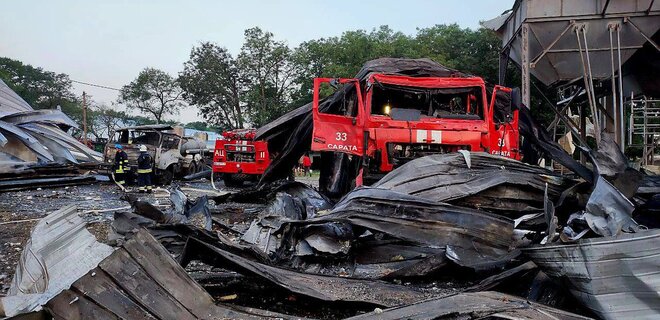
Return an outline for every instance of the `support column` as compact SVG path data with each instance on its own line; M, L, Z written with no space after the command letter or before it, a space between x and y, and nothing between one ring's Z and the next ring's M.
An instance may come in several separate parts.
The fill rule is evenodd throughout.
M500 54L499 61L499 73L498 77L499 85L506 86L506 75L508 67L509 57L510 51L510 47L505 47Z
M521 85L522 97L523 103L529 108L531 108L530 103L530 72L529 49L529 26L527 23L523 23L521 32L522 38L522 53L521 57L522 73L522 87Z

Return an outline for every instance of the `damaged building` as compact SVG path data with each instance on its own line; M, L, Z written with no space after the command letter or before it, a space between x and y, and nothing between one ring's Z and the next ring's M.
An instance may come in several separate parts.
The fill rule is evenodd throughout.
M99 242L86 230L76 207L67 207L50 214L38 222L21 257L7 295L1 299L4 316L80 319L93 315L98 318L215 319L269 318L284 319L315 318L383 319L478 318L585 319L654 318L658 311L658 195L660 180L656 176L632 167L611 134L603 133L597 147L582 149L587 160L583 163L567 154L533 118L521 109L521 134L540 151L565 166L568 174L498 155L466 151L430 155L408 161L368 186L357 187L337 199L306 184L285 179L264 180L253 187L227 192L173 186L155 200L126 193L122 198L130 208L112 211L107 245ZM305 139L305 114L298 109L265 133L294 129L296 142ZM298 118L298 125L283 124Z
M660 181L648 159L634 161L624 154L626 142L617 113L625 107L618 99L631 92L614 83L608 91L602 84L623 78L615 68L609 75L600 64L590 76L579 59L566 60L574 65L567 69L557 62L572 54L584 55L584 25L601 27L615 35L611 22L619 19L636 43L621 47L628 71L656 46L659 3L652 1L594 1L583 7L581 2L519 0L505 15L485 23L504 37L503 66L510 59L550 88L572 93L569 99L534 107L528 99L530 87L523 84L521 95L514 89L486 84L482 79L425 59L382 58L366 62L353 79L316 79L330 86L328 93L258 129L254 140L266 141L273 159L258 183L244 188L216 188L204 179L173 183L148 195L120 192L103 194L114 206L89 210L89 203L106 199L63 201L41 219L34 219L28 240L14 246L21 251L5 293L0 299L0 316L12 319L594 319L654 319L660 317ZM0 166L0 176L25 175L27 179L49 179L38 172L53 172L53 179L81 179L80 171L99 158L65 132L76 124L56 110L33 110L6 88L0 99ZM320 152L318 187L289 179L292 170L315 143L329 145L314 132L321 113L354 130L361 142ZM395 120L407 132L409 143L388 143L375 157L366 153L369 139L384 132L364 125L371 116L380 117L382 129ZM552 108L555 118L550 126L539 124L529 108ZM554 26L528 48L521 47L533 33L541 33L545 23ZM592 49L591 61L610 61L609 50ZM515 148L504 150L505 134L516 141ZM360 90L370 95L371 103L360 106ZM384 166L377 158L388 160L388 170L369 170ZM467 142L448 138L462 131ZM89 225L104 225L102 237ZM576 119L570 106L585 110ZM581 40L568 42L569 30ZM352 139L338 132L335 141ZM13 188L0 177L0 187ZM601 81L593 91L591 80Z

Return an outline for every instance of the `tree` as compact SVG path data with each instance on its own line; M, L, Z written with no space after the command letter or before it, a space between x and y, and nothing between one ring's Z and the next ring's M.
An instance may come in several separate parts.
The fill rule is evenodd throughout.
M187 102L198 107L201 115L212 125L225 129L242 128L245 122L244 112L241 103L241 86L239 78L239 73L236 62L227 49L210 42L206 42L192 48L189 60L184 63L184 69L179 76L180 85L184 92L183 96Z
M154 68L146 68L141 71L136 79L121 89L118 102L124 104L130 109L135 109L142 113L153 117L156 123L161 123L165 115L172 115L178 112L183 105L181 99L182 91L176 79L165 72Z
M44 70L40 68L25 64L19 61L8 58L0 58L0 78L13 90L34 108L39 109L47 108L52 109L58 106L64 106L76 103L76 98L72 91L71 81L68 75Z
M275 119L288 111L288 103L295 85L294 80L299 67L291 61L291 51L284 42L275 41L272 33L263 31L257 27L245 30L245 41L238 56L238 62L241 78L245 83L245 102L251 123L256 126L261 126Z
M105 136L110 137L116 129L120 127L126 123L130 117L124 112L116 110L116 106L110 106L103 104L98 104L92 111L94 121L91 124L92 132L97 138Z
M464 72L473 74L482 77L488 82L497 83L498 77L499 55L501 43L493 31L482 28L475 31L467 28L462 30L456 23L449 25L438 25L428 28L419 29L415 39L417 53L421 56L430 58L448 67Z
M366 61L383 57L408 58L416 58L421 56L416 52L415 39L400 32L395 32L387 26L382 26L369 32L362 30L346 31L339 37L322 38L301 43L293 52L293 61L301 72L297 74L295 82L299 89L292 94L293 102L291 107L298 106L310 101L312 97L313 77L353 77L362 67Z

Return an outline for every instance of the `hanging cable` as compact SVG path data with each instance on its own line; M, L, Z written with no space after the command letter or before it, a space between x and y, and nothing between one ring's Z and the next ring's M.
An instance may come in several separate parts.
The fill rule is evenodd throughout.
M76 83L89 86L105 89L117 91L121 91L121 89L119 89L107 86L95 84L84 82L76 80L70 79L70 81Z

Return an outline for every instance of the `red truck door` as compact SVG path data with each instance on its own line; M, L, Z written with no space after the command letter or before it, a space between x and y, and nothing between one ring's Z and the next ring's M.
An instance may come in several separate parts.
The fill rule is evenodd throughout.
M491 115L493 119L493 123L491 126L491 137L490 150L491 154L495 154L516 159L520 159L519 145L518 112L512 105L512 89L497 85L494 88L490 105Z
M311 149L314 151L324 151L341 152L358 156L362 156L364 152L363 130L364 120L364 108L358 79L350 79L314 78L313 106L313 132ZM342 86L339 92L344 94L343 102L351 104L354 111L352 115L345 115L325 113L319 110L321 85L325 83L335 87Z

